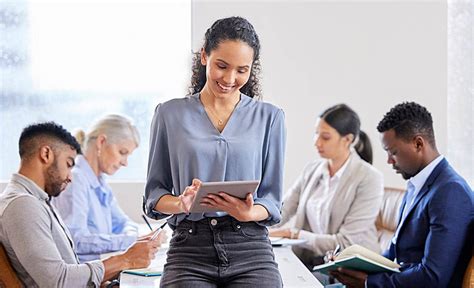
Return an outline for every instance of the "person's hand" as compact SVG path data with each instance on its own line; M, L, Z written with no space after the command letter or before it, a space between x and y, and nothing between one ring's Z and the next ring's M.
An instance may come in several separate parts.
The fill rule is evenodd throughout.
M189 214L191 206L194 200L195 196L197 192L200 188L202 182L198 179L193 179L193 180L191 185L186 187L183 193L178 197L179 199L179 206L180 210L187 214Z
M340 246L338 243L335 249L336 250L330 250L326 252L324 258L323 258L325 263L327 263L331 261L335 261L337 256L340 254Z
M167 236L167 232L164 230L163 230L159 232L157 239L161 240L158 242L161 244L166 242L168 238ZM139 241L150 240L154 234L155 232L155 230L154 230L149 233L138 237L137 241Z
M128 267L126 269L144 268L150 266L151 260L155 258L155 255L160 246L160 241L158 236L155 240L144 240L136 242L125 251L122 255Z
M201 204L208 207L218 208L219 210L227 212L231 216L237 220L243 222L253 221L254 217L253 213L254 205L253 197L252 193L248 193L245 199L240 199L236 197L230 195L224 192L220 192L217 194L209 194L201 199Z
M288 228L273 228L275 229L270 228L269 231L269 236L274 237L278 237L289 238L290 240L291 236L291 230Z
M346 269L339 267L337 270L329 272L331 276L335 277L336 279L345 285L349 288L364 288L366 280L367 280L368 274L364 272L347 269Z

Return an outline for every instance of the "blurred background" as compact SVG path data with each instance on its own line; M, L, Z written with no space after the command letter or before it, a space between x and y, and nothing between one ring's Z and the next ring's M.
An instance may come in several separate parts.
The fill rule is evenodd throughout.
M386 186L405 188L405 183L386 163L386 155L381 147L376 125L390 108L403 101L414 101L426 106L433 116L438 149L474 187L474 102L473 98L474 66L474 1L385 1L272 1L122 0L0 1L0 146L0 190L18 168L19 160L17 144L22 128L33 122L53 120L72 131L78 128L87 129L94 119L108 113L123 113L133 118L140 131L141 145L129 159L129 167L122 169L109 180L123 209L136 221L140 221L141 201L147 165L150 122L156 105L169 99L186 96L190 78L192 51L200 51L205 30L217 19L232 16L244 16L254 25L262 43L262 79L264 100L282 107L285 112L288 137L284 186L288 188L307 163L318 157L313 145L314 127L318 115L326 108L338 103L346 103L360 115L363 129L371 138L374 151L374 166L383 172Z

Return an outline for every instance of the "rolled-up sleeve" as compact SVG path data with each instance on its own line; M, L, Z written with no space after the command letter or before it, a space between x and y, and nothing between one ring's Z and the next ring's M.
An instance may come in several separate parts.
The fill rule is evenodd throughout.
M156 219L162 219L168 215L159 212L154 209L160 198L166 195L170 195L172 190L173 185L167 136L166 125L161 113L161 104L156 107L154 116L152 121L150 135L150 141L149 158L147 174L147 179L145 188L144 203L143 207L146 214L150 217Z
M284 112L280 109L277 113L270 127L266 141L263 165L261 182L257 192L258 198L255 199L255 203L264 206L269 214L268 218L258 223L268 225L273 225L279 223L281 219L281 213L280 215L282 196L284 163L286 139L286 131L284 121Z

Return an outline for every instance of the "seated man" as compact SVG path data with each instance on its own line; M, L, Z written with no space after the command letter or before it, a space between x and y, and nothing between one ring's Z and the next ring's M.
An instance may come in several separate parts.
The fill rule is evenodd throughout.
M71 172L76 154L80 151L79 145L70 133L58 125L52 122L30 125L24 129L20 137L19 150L21 161L19 172L13 175L11 181L0 196L0 241L3 245L19 278L25 287L98 287L104 282L118 275L121 270L132 268L140 268L148 266L159 246L160 239L152 241L148 239L136 242L125 252L102 261L98 260L80 264L76 255L71 237L60 216L50 204L51 198L59 195L71 180Z
M389 111L378 125L377 129L382 135L382 144L388 155L387 162L408 181L408 188L400 209L400 221L390 246L384 256L399 263L402 267L400 273L381 273L369 275L362 272L342 269L331 273L340 281L350 287L419 287L461 287L464 272L471 255L472 235L471 228L473 217L474 197L473 192L464 179L456 173L443 156L438 153L436 146L431 115L426 108L412 102L397 105Z

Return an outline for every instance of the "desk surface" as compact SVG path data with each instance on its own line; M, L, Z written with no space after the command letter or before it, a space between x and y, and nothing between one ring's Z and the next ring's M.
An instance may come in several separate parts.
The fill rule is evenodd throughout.
M308 287L315 288L323 286L311 273L296 256L292 251L290 247L274 247L274 251L277 264L278 263L283 282L284 287L288 287L303 288ZM150 287L159 287L160 280L160 276L152 277L146 277L122 273L120 279L120 287L124 288L135 287L141 287L145 288ZM155 267L159 267L163 265L166 258L166 250L161 248L152 264Z

